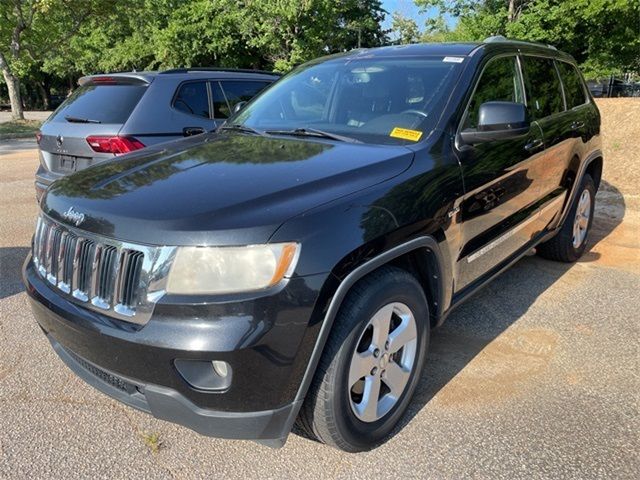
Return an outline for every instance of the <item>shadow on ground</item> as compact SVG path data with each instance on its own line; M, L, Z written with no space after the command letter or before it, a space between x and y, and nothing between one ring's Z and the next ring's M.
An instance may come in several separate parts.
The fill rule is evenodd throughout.
M571 268L572 264L549 261L536 256L527 256L488 285L472 298L451 313L443 326L433 332L426 367L408 414L398 428L403 428L437 393L457 376L473 359L506 330L520 319L538 298L542 294ZM461 384L452 395L445 396L444 402L456 404L483 401L482 395L500 394L499 389L517 388L517 385L498 385L498 383L522 380L526 377L526 368L537 366L505 365L496 367L504 371L496 376L496 372L485 372L489 382L482 384L484 375L472 375L470 380L476 384ZM587 248L580 262L589 262L598 260L598 255L591 252L594 246L607 237L623 220L625 209L624 197L615 187L603 181L600 187L615 204L615 216L596 210ZM520 355L516 352L515 358L524 362L537 362L541 358L538 354L552 347L553 339L545 337L544 332L533 332L534 338L519 337L514 341L526 350L528 342L530 348L539 349L534 356ZM494 349L496 363L504 361L518 349L507 343L502 352L500 346ZM456 395L466 397L456 399Z
M0 247L0 300L18 293L22 292L24 288L21 277L21 272L22 266L30 248L26 247Z
M491 350L490 361L474 362L474 372L463 381L458 381L455 388L448 388L446 395L440 395L439 399L443 404L458 406L486 401L497 401L502 396L518 390L520 382L525 381L533 374L541 372L555 347L555 338L546 331L519 331L503 342L494 342L522 317L539 297L571 268L572 264L549 261L536 256L527 256L497 278L449 315L443 326L432 332L425 370L406 415L396 428L396 433L403 429L427 404L483 351ZM603 180L600 190L606 193L608 206L596 210L587 248L580 262L598 261L599 255L591 250L622 223L626 207L623 195L614 187ZM306 434L295 427L294 433L309 438Z

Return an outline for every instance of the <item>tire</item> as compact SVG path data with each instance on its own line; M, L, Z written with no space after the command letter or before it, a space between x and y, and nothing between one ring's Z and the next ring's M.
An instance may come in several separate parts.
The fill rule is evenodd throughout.
M555 237L537 246L537 253L544 258L552 260L570 263L577 261L585 251L588 240L588 236L594 217L596 187L592 178L589 174L585 174L582 179L578 193L563 225ZM579 233L574 231L577 221L584 227L579 229ZM586 219L584 214L589 213Z
M329 445L348 452L367 451L387 440L394 428L406 411L422 372L428 345L430 327L428 306L423 289L414 276L403 270L393 267L383 267L357 282L348 293L340 308L297 422L297 426L307 435ZM379 401L373 402L377 383L380 389ZM350 385L363 371L368 373ZM386 334L385 329L387 315L389 320ZM414 335L416 339L402 343Z

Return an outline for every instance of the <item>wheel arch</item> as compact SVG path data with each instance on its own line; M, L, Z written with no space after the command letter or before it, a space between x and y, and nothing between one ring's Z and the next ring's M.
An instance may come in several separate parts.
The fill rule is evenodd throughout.
M557 224L558 228L562 226L576 197L579 187L585 174L590 174L594 180L597 192L602 178L603 160L603 154L601 150L597 149L590 153L579 166L575 179L572 183L569 194L560 218Z
M603 169L603 157L601 153L600 155L596 156L590 161L586 167L585 172L591 176L594 181L596 188L596 193L599 188L601 182Z
M430 321L432 325L436 325L442 315L445 296L443 277L445 273L442 254L438 242L434 237L428 235L419 237L391 248L370 259L351 271L340 283L329 304L303 377L295 398L296 403L301 404L305 397L312 380L316 372L318 364L334 324L338 311L350 289L361 279L383 266L393 265L401 267L410 265L412 261L427 261L425 268L417 273L418 280L425 290L430 309ZM435 315L431 313L433 301L435 306ZM434 269L429 276L427 266ZM435 286L435 290L426 291ZM293 425L295 417L290 421ZM416 274L416 270L410 273Z

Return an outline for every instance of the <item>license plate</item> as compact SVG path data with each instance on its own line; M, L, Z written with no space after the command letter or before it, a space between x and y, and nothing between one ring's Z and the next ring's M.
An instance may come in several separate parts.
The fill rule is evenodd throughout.
M67 172L75 172L76 168L76 157L65 155L61 155L60 158L60 169Z

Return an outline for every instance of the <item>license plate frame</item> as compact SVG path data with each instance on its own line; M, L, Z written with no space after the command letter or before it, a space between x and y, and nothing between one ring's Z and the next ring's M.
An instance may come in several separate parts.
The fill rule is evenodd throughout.
M60 170L65 172L72 173L76 171L77 165L77 157L68 155L59 155L59 164Z

